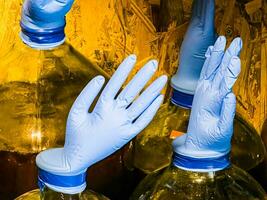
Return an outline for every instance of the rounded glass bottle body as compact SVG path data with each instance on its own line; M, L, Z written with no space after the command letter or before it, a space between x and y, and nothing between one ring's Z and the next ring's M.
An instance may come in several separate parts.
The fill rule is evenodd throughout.
M169 167L163 172L158 172L147 176L139 185L136 189L131 198L131 200L168 200L206 200L214 199L219 200L238 200L242 199L251 200L262 200L266 198L266 194L261 186L245 171L233 165L228 168L217 172L198 172L186 171L173 166Z
M0 107L1 111L0 118L0 135L1 137L0 150L11 151L23 153L38 152L47 148L63 145L64 140L66 119L70 108L76 98L86 84L94 77L101 74L108 78L107 74L100 68L96 66L80 54L69 44L66 43L54 49L41 51L32 49L24 45L16 44L14 48L4 57L0 60Z
M104 75L108 80L109 76L104 71L82 55L67 43L61 45L56 48L48 50L38 50L28 47L18 40L5 54L1 54L0 65L0 146L1 163L0 176L1 180L0 185L0 197L6 199L12 199L17 196L36 187L36 177L37 171L35 165L35 157L38 152L47 148L62 146L64 144L66 120L70 109L73 103L83 88L91 79L97 75Z

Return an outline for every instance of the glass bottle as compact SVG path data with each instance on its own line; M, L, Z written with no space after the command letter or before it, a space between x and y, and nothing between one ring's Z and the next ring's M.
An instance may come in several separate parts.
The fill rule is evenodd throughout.
M65 43L55 48L48 50L38 50L32 49L24 45L15 45L5 57L0 59L0 110L1 108L0 119L1 138L0 149L3 150L14 151L24 153L33 152L37 152L46 148L58 146L63 144L65 129L65 122L70 108L73 102L86 84L94 77L100 74L108 78L108 75L101 69L88 60L75 50L71 45Z
M254 168L260 164L264 159L266 154L266 150L265 146L261 137L252 125L250 124L245 120L244 119L241 114L237 112L235 116L234 123L234 132L231 143L232 147L230 156L231 162L240 168L244 170L248 171Z
M26 193L16 198L15 200L60 200L58 199L63 200L108 200L110 199L106 197L90 190L86 190L83 192L78 194L74 194L70 195L71 194L65 194L53 191L47 187L45 187L41 193L39 189L36 189Z
M66 120L71 106L85 85L94 77L98 75L103 75L108 82L109 75L98 66L86 58L76 50L73 46L66 42L54 48L45 50L33 49L22 43L17 32L16 41L8 50L0 53L0 107L1 111L0 116L0 166L0 197L4 199L13 199L19 195L36 188L36 181L37 169L35 165L35 157L42 150L53 147L59 147L64 144ZM126 168L124 165L124 158L126 151L129 147L127 146L108 158L91 167L88 171L88 176L89 180L94 180L94 183L89 182L89 187L97 191L112 197L116 196L122 184L127 194L130 189L124 182L126 180L122 178L126 172ZM105 179L108 173L112 179ZM116 179L116 184L109 184Z
M41 150L52 147L62 146L64 143L64 135L67 115L72 104L84 86L89 82L91 78L97 75L104 75L107 81L109 75L93 62L82 55L71 45L67 42L52 48L48 48L44 50L33 49L24 44L19 36L21 29L19 25L21 10L21 3L15 0L9 1L1 1L0 12L1 17L0 22L0 38L1 42L0 53L0 127L0 199L12 199L37 187L36 179L37 173L37 169L35 165L35 157ZM131 173L126 179L124 174L128 175L128 171L125 166L124 159L129 145L88 169L88 187L96 191L112 198L117 198L117 195L123 196L119 191L123 188L123 195L129 195L133 187L124 183L132 179L133 175ZM107 175L111 178L106 179Z
M17 42L0 59L0 151L7 160L0 162L4 164L3 169L10 169L1 175L3 181L0 182L0 187L5 189L0 192L1 196L6 196L13 199L14 191L20 193L28 184L28 189L33 187L34 181L28 179L25 173L18 176L17 172L25 169L18 163L24 163L29 157L34 159L36 153L47 148L62 146L64 143L66 119L71 106L83 88L91 79L97 75L103 75L107 80L109 77L102 69L91 62L73 48L70 44L66 43L52 49L42 50L33 49L25 45L21 42ZM35 162L29 162L27 168L31 169L32 176L36 174L34 166ZM16 182L7 181L11 178ZM25 183L25 187L21 186Z
M266 192L267 192L267 154L265 154L264 160L257 166L249 171L250 174L262 185ZM263 122L261 133L261 137L265 146L266 149L267 147L267 119L265 119L264 124Z
M165 199L172 200L209 200L213 199L220 200L238 200L242 199L251 200L263 200L267 197L262 187L245 171L233 165L223 170L214 172L196 172L183 170L173 165L172 165L163 172L156 172L149 175L141 181L131 197L130 200L146 200L150 199L157 200L161 200Z

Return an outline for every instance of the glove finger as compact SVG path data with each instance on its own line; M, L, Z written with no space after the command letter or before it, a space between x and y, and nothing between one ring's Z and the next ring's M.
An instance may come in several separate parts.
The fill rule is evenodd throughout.
M156 71L157 69L158 64L156 60L151 60L153 61L150 61L140 70L123 90L119 95L117 98L117 102L120 106L121 107L127 107L141 91Z
M193 5L192 14L192 18L190 19L193 19L200 16L201 14L201 4L202 0L194 0Z
M147 109L155 99L160 93L166 84L167 80L167 76L163 75L156 80L139 96L128 109L129 117L132 121L136 119L140 114L142 114L145 109Z
M207 2L206 3L207 0L205 2L201 1L201 6L200 4L201 9L200 14L200 21L203 26L204 24L205 16L206 12L205 14L206 10Z
M236 56L234 56L231 60L229 65L226 70L225 74L221 83L220 90L220 91L222 95L226 95L228 93L232 91L232 88L237 79L239 74L240 74L241 68L241 63L240 59Z
M38 5L39 9L41 9L46 10L49 15L53 15L54 14L58 16L56 17L61 17L66 15L67 13L71 8L74 1L75 0L42 0L38 2L35 0L35 4ZM47 17L49 16L44 16Z
M230 46L226 51L224 55L221 63L217 71L213 80L213 86L219 89L220 85L222 80L225 75L225 72L230 63L231 60L233 56L238 56L242 47L242 40L239 38L235 38L231 44L230 45Z
M213 46L209 46L205 54L205 56L206 58L201 71L199 81L203 80L205 78L205 74L207 70L211 54L212 50L213 50Z
M74 0L54 0L55 3L57 3L63 7L68 6L66 7L71 7L74 2Z
M203 16L204 32L207 34L212 33L214 33L214 29L215 29L214 25L215 15L215 0L205 0L207 1L203 4L205 4L205 8L204 13L202 16Z
M80 116L84 114L88 114L88 111L91 105L96 97L99 93L103 86L105 81L105 78L102 76L98 76L94 78L85 86L85 87L76 99L73 105L72 106L70 113L71 115L75 115Z
M164 97L164 95L159 95L147 109L141 114L133 124L133 126L132 133L130 130L129 132L131 135L131 137L134 137L144 129L152 120L159 108L163 101Z
M205 79L211 79L209 78L214 77L214 75L216 72L218 68L221 63L224 54L224 50L226 45L226 38L224 36L220 36L216 41L212 50L208 65L208 66L205 72Z
M232 134L233 123L235 114L236 106L236 99L234 94L233 93L229 93L223 100L223 103L220 115L220 117L218 125L219 128L221 133L224 134L228 133L231 134ZM227 137L226 135L225 137Z
M136 56L134 55L130 55L122 62L107 84L102 93L100 99L114 99L116 95L120 89L127 78L132 69L133 68L136 61Z

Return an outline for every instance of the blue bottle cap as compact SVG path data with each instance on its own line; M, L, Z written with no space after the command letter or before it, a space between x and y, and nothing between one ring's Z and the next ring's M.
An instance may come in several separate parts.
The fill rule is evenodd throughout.
M24 43L33 48L42 49L46 49L53 48L61 44L65 41L65 35L64 28L65 30L65 25L60 27L49 29L32 29L26 26L21 22L20 23L21 28L21 32L20 36Z
M172 103L176 105L184 108L191 109L194 95L184 93L174 89L175 88L173 88L171 100Z

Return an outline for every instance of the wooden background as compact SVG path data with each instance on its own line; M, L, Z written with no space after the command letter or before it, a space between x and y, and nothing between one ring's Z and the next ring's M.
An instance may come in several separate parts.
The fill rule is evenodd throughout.
M179 56L179 49L190 18L192 0L163 0L160 5L160 0L76 0L71 11L67 16L67 27L66 29L67 39L72 45L89 59L104 69L111 75L125 56L132 53L138 54L138 62L135 71L139 68L148 60L152 58L157 58L160 64L157 75L165 73L171 75L176 72ZM242 63L242 73L234 89L238 102L237 110L254 126L259 133L262 128L262 125L267 116L267 11L267 0L216 0L216 27L219 34L226 35L229 43L235 36L241 36L244 44L241 55ZM8 59L8 55L14 46L18 47L22 45L19 36L19 29L20 11L23 0L0 0L0 60Z

